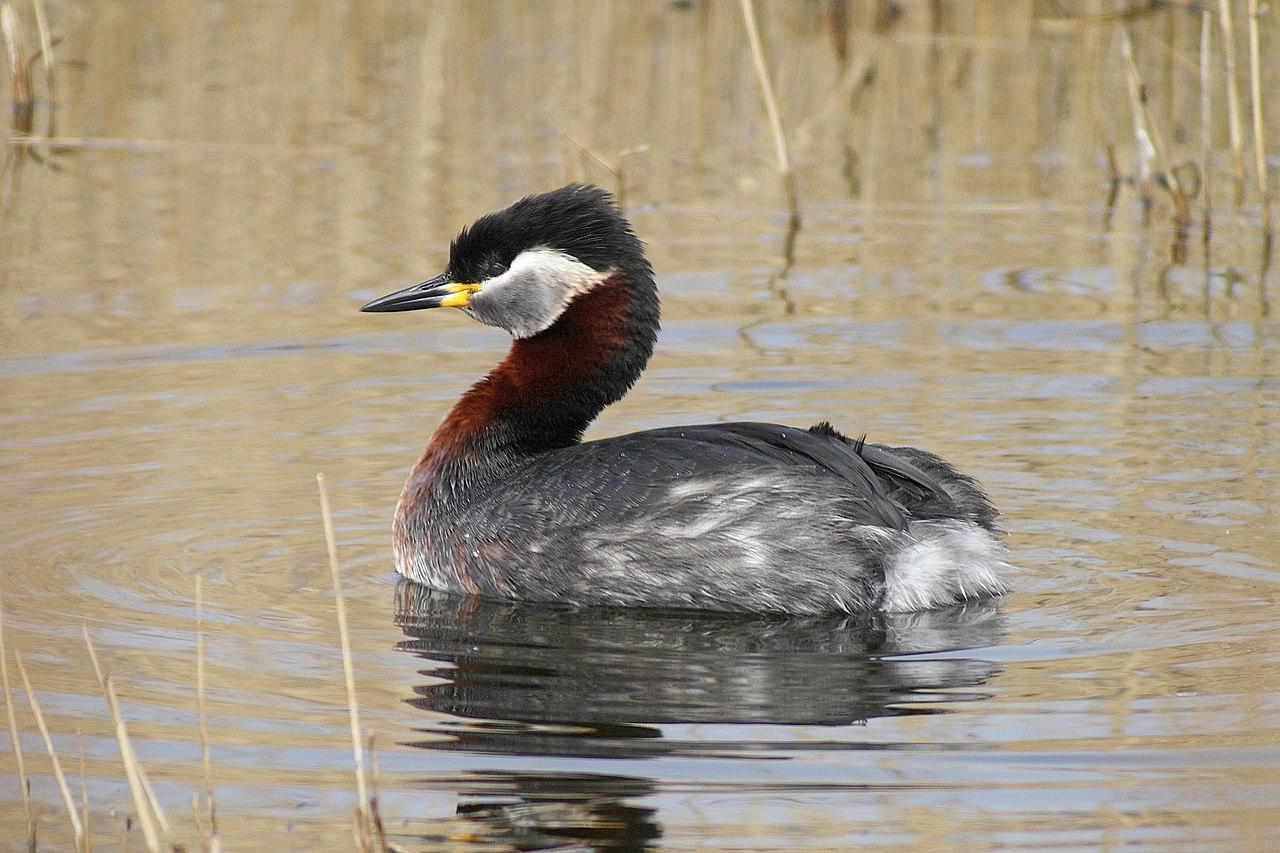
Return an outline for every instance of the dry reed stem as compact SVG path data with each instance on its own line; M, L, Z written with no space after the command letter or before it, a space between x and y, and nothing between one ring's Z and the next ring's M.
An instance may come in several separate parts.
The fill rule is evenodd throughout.
M25 58L25 47L16 18L7 0L0 0L0 30L5 42L11 81L11 106L13 131L21 137L30 134L34 119L34 105L32 97L28 67Z
M1228 123L1235 180L1235 201L1237 208L1243 203L1244 183L1244 163L1242 126L1239 90L1236 75L1236 58L1233 34L1234 28L1230 0L1219 0L1219 23L1224 52L1224 66L1226 73L1228 112Z
M127 853L131 850L128 840L127 829L125 825L125 821L117 815L115 815L115 823L118 837L121 843L121 849Z
M616 162L609 160L567 131L560 131L563 138L576 148L580 154L585 155L609 172L615 184L614 194L619 208L626 208L626 186L624 166L627 158L647 152L650 146L646 143L619 152ZM566 158L566 181L573 180Z
M202 842L209 853L220 853L221 845L217 827L216 806L212 781L211 758L207 731L205 697L205 641L203 625L203 606L202 577L197 575L195 580L196 640L196 665L198 729L202 756L202 762L209 822L207 835L201 830Z
M77 850L85 850L85 833L58 758L42 714L38 701L32 688L20 653L16 649L13 655L36 722L50 758L53 770L75 837Z
M1145 4L1122 10L1078 15L1070 15L1054 18L1041 18L1035 21L1038 28L1047 33L1074 33L1091 26L1106 25L1132 20L1160 10L1164 5L1163 0L1146 0Z
M1212 183L1211 100L1209 82L1210 77L1212 41L1210 36L1211 26L1211 13L1206 7L1201 13L1199 80L1201 115L1201 162L1203 178L1202 237L1207 289L1211 267L1211 253L1213 189ZM1208 295L1206 291L1206 308Z
M847 108L860 88L865 88L872 77L872 68L878 56L877 49L874 45L851 62L822 107L801 121L794 132L794 138L798 140L798 148L802 151L806 150L806 143L811 137L815 128L824 127L831 124L836 114Z
M25 47L15 14L8 0L0 0L0 31L3 35L11 78L12 104L15 129L22 133L28 133L30 129L32 110L32 99Z
M367 749L370 760L371 778L371 794L369 804L369 815L372 822L373 834L373 840L377 842L379 851L386 853L391 849L387 840L385 828L380 811L379 784L379 772L376 753L374 746L374 736L370 734L368 740Z
M127 728L119 707L118 697L110 677L104 674L86 627L82 625L82 632L98 681L104 693L115 728L115 734L133 801L148 849L153 853L162 853L166 848L174 849L170 839L171 834L167 820L133 748L127 732Z
M614 178L615 183L619 181L620 171L618 167L573 135L565 131L561 131L564 138L574 146L578 151L593 160L608 172Z
M89 829L91 825L90 818L89 796L87 786L87 774L83 735L78 730L77 735L80 770L82 820L86 829L85 838L85 853L91 853L92 845Z
M355 811L356 834L355 839L360 850L367 850L369 842L369 827L365 812L368 802L363 751L360 736L359 712L355 688L348 627L340 580L340 571L324 473L318 473L316 477L319 490L322 518L334 592L345 684L346 688L359 805Z
M121 756L135 809L148 849L154 853L161 850L159 835L148 805L137 773L138 767L136 761L130 761L131 750L127 745L127 734L122 736L123 721L119 714L113 691L108 691L108 681L101 670L95 650L87 633L87 628L82 627L84 637L97 678L107 700L112 717L118 746Z
M36 825L30 797L30 783L26 774L21 746L19 741L7 662L7 653L4 643L2 599L0 602L0 683L3 687L9 731L15 754L19 781L28 827L28 848L34 852L36 846Z
M1114 143L1109 134L1108 123L1104 118L1105 113L1100 88L1095 78L1089 87L1089 105L1094 124L1102 135L1104 149L1109 175L1109 187L1102 218L1102 227L1105 232L1110 232L1121 186L1125 180L1120 170ZM1101 63L1100 48L1093 46L1090 59L1095 66Z
M197 835L200 840L202 850L206 853L210 853L211 848L208 839L208 834L206 825L202 814L204 810L201 801L200 796L198 792L193 792L191 796L191 807L194 821L196 825Z
M1133 54L1129 29L1123 27L1121 47L1126 69L1129 96L1132 108L1135 136L1142 151L1140 180L1144 184L1151 179L1150 168L1153 159L1158 173L1173 199L1175 206L1173 219L1176 235L1173 252L1175 262L1184 262L1186 231L1190 221L1189 205L1186 193L1175 171L1169 167L1161 135L1149 112L1145 90Z
M55 119L56 111L51 107L56 101L56 85L54 67L52 57L53 44L48 28L42 0L32 0L41 47L39 55L45 71L47 101L50 106L48 110L48 126L44 135L46 139L55 135Z
M741 0L741 6L756 74L760 84L777 154L779 169L782 175L792 220L791 240L794 241L794 231L798 229L800 218L798 191L787 148L786 140L777 104L765 63L762 44L751 0Z
M1258 0L1249 0L1249 37L1251 100L1253 123L1253 137L1256 175L1259 195L1259 202L1262 208L1264 237L1269 248L1273 233L1269 198L1267 190L1267 175L1264 136L1264 118L1262 110L1260 56L1258 21L1260 13Z

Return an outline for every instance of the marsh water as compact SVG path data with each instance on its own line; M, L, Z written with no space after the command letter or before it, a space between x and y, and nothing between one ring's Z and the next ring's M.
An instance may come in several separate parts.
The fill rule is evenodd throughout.
M206 712L220 839L227 850L347 850L357 800L339 644L315 475L325 473L334 510L362 726L373 738L380 809L395 850L1259 850L1280 848L1280 338L1255 189L1235 207L1220 43L1212 41L1208 158L1200 144L1199 15L1178 6L1128 22L1166 157L1200 167L1193 226L1181 247L1168 193L1109 180L1108 145L1124 179L1139 174L1118 24L1050 22L1074 4L756 4L797 175L804 218L788 260L786 203L737 3L45 3L57 44L57 98L49 104L36 62L36 134L54 120L58 141L10 146L0 216L0 589L14 712L42 850L71 849L72 829L15 665L20 653L75 801L85 795L94 849L144 849L110 717L83 643L87 631L113 680L133 744L180 841L199 848L191 797L204 791L196 700L196 578L202 579ZM1004 601L915 615L787 619L559 608L448 597L397 582L390 563L389 520L404 475L452 400L502 355L507 339L457 313L361 316L363 301L435 274L457 229L478 214L571 179L616 188L654 263L664 300L664 329L646 377L592 428L593 437L682 422L757 419L804 425L823 419L877 441L926 445L982 479L1000 508L1017 571ZM26 824L15 750L0 749L0 846L25 850ZM1262 27L1264 108L1280 128L1280 28ZM25 4L13 4L29 46L39 42ZM1207 242L1199 225L1207 197L1214 217ZM1267 130L1273 186L1279 139Z

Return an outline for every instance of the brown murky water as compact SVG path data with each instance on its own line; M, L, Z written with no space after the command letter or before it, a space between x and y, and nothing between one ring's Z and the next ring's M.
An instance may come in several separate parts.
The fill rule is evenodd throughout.
M903 2L896 17L865 3L758 4L805 208L793 266L784 266L785 204L736 3L47 3L61 74L53 114L66 145L11 147L0 219L0 581L8 659L21 652L76 798L83 777L96 849L117 849L131 805L110 722L80 635L84 625L116 682L136 748L179 837L198 848L190 797L202 788L195 707L195 577L205 579L209 732L221 832L227 849L348 850L355 793L338 643L314 474L328 475L344 569L363 725L376 736L382 811L397 850L1271 849L1280 846L1280 545L1280 331L1270 311L1278 274L1265 271L1256 192L1234 212L1219 46L1215 40L1210 185L1216 217L1208 252L1193 229L1185 262L1173 263L1169 197L1158 190L1148 220L1131 184L1108 211L1107 143L1130 173L1135 147L1116 24L1047 31L1041 20L1073 4ZM387 528L402 476L451 400L501 355L505 338L458 315L357 315L362 301L436 272L455 230L475 215L572 178L618 184L579 144L622 166L626 206L654 261L664 293L665 329L647 377L594 427L595 436L685 421L764 419L803 424L825 418L879 441L921 443L980 475L1001 507L1020 572L1000 606L888 619L779 621L555 609L444 598L395 584ZM1133 21L1134 47L1170 159L1200 162L1199 15L1176 8ZM70 828L25 695L11 691L44 850L70 849ZM1280 123L1280 45L1271 10L1261 36L1272 184ZM14 751L0 751L0 838L22 850L25 825ZM12 4L34 45L26 5Z

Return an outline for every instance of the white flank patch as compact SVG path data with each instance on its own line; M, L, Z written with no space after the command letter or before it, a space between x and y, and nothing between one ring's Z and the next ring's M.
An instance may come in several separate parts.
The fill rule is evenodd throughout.
M886 576L886 590L881 609L888 612L905 612L955 604L968 599L1002 594L1008 589L1000 577L1001 571L1010 569L1004 559L1006 551L993 534L971 523L954 521L912 522L907 533L914 541L895 555Z

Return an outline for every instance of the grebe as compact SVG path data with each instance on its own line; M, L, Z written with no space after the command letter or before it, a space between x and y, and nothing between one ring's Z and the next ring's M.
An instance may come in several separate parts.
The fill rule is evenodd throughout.
M408 578L438 589L491 597L583 604L790 613L921 610L1004 593L1005 552L993 523L998 514L977 483L931 452L848 439L826 422L805 429L762 423L721 423L656 429L582 443L582 433L603 408L621 398L638 379L652 352L659 326L659 302L652 272L641 243L607 191L577 184L520 200L504 210L482 216L453 240L443 274L370 302L360 310L380 313L452 306L514 337L507 358L463 395L446 416L409 476L396 509L392 535L396 569Z

